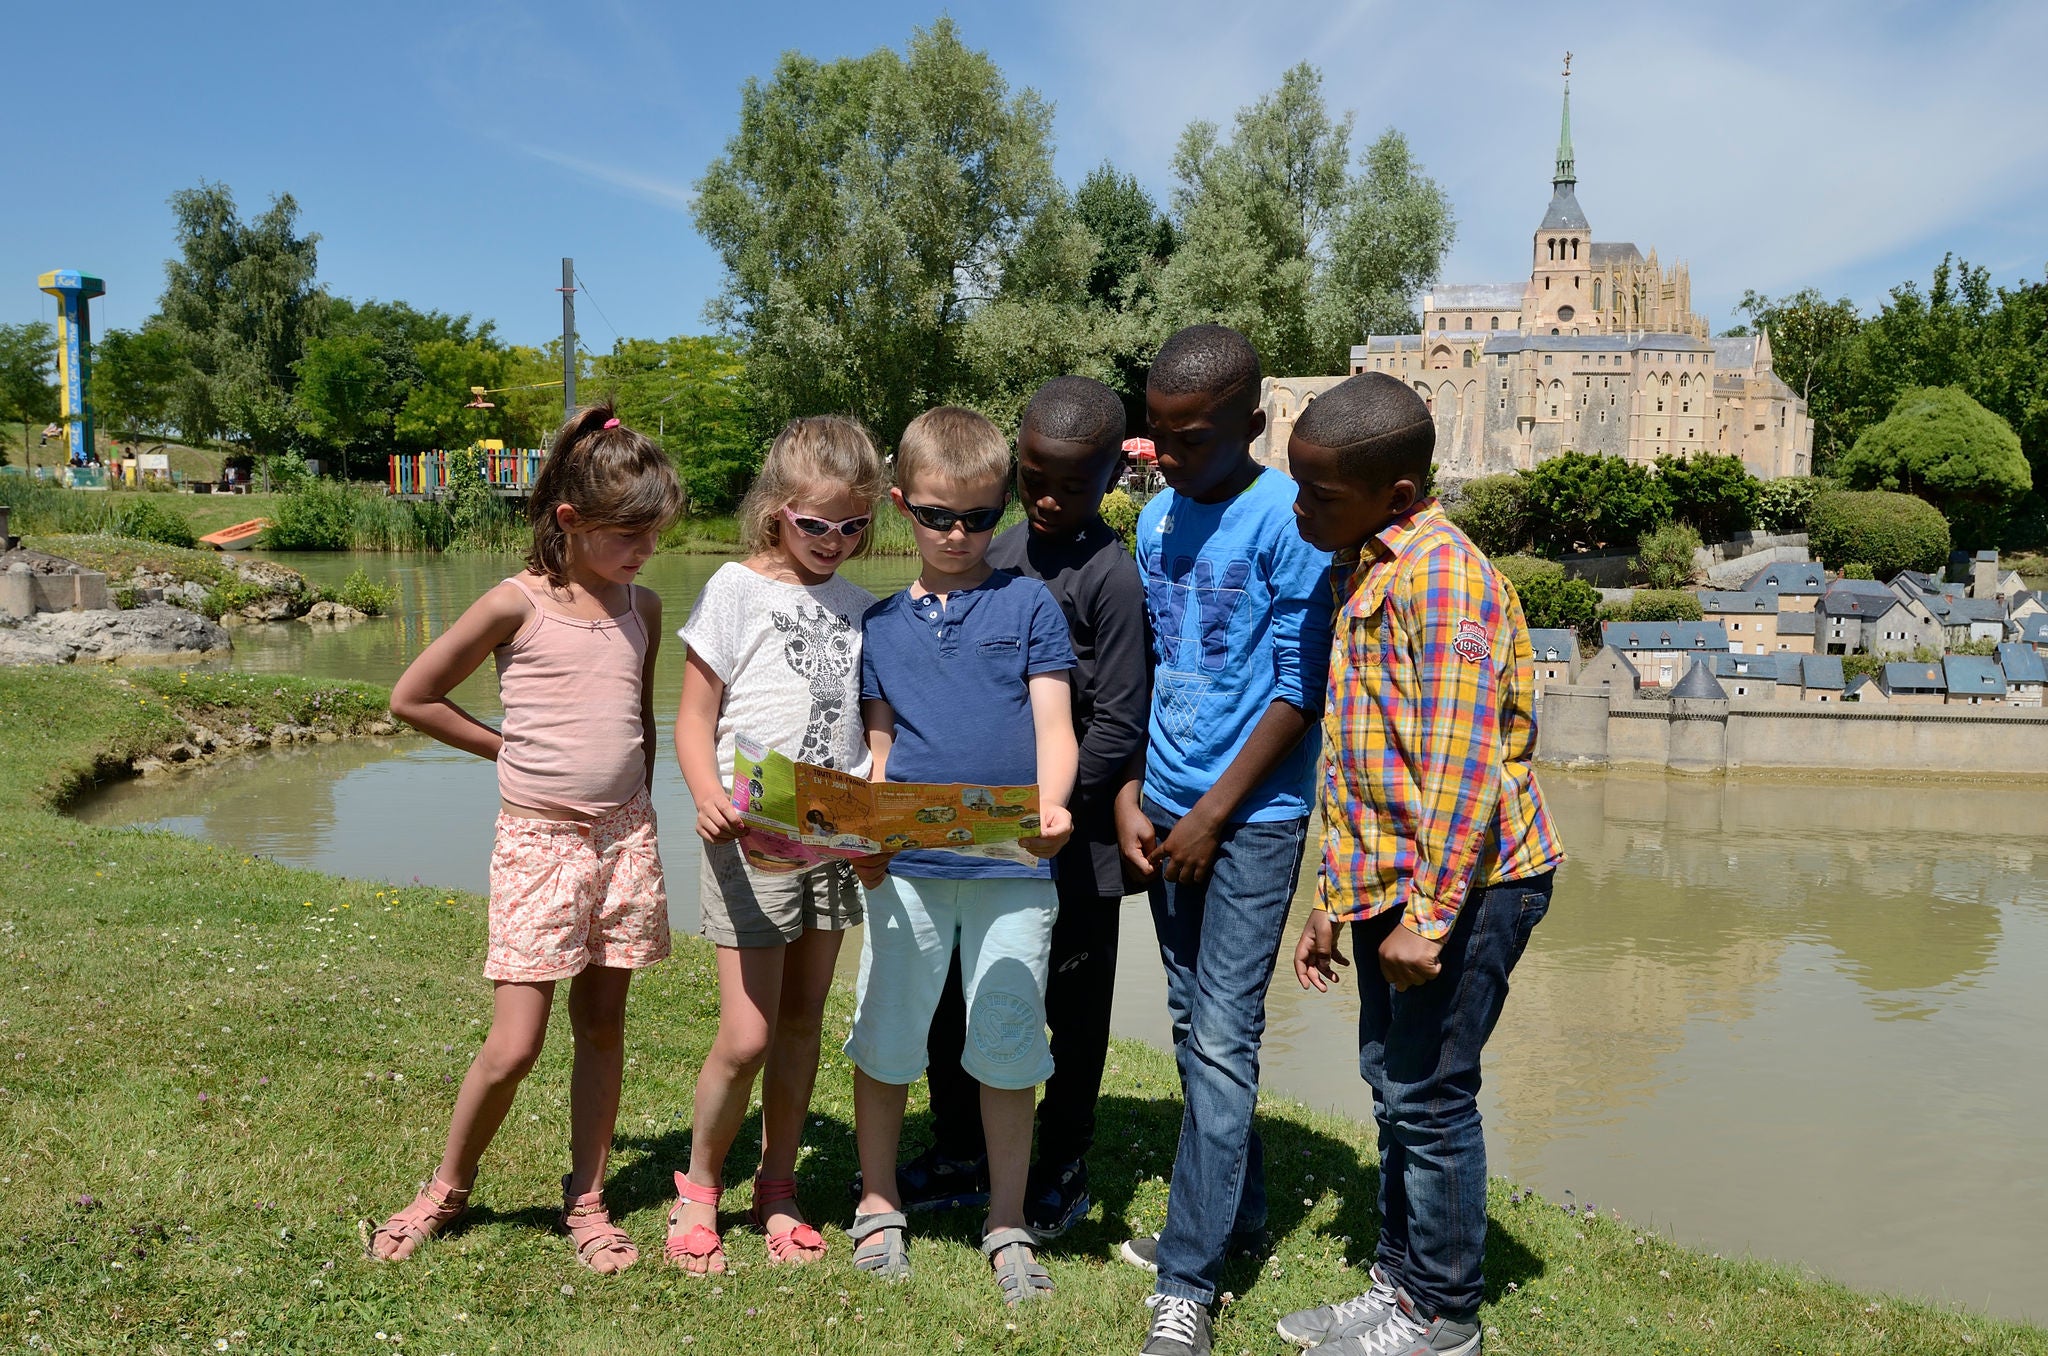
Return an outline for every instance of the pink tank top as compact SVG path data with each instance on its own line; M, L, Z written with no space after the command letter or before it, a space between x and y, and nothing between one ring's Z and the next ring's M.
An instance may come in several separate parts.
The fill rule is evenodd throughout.
M535 613L518 634L494 652L503 705L502 748L497 761L500 794L507 802L537 811L596 816L625 805L646 785L647 772L642 715L642 683L648 640L636 607L622 617L593 621L553 613L546 598L521 578L508 579L526 592Z

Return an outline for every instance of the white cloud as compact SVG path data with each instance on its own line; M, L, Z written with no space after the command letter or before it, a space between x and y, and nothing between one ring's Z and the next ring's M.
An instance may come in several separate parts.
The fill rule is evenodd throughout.
M525 154L565 169L579 176L620 190L642 199L687 215L694 197L693 186L631 169L599 162L538 146L521 145L517 148Z

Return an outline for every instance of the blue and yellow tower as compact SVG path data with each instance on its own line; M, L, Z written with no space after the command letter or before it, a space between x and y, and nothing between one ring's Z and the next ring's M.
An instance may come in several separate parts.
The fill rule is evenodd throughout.
M89 300L105 294L104 281L74 270L55 270L39 275L39 289L61 300L58 322L59 348L59 383L62 394L62 416L67 428L70 464L86 465L95 447L90 399L91 379L91 346Z

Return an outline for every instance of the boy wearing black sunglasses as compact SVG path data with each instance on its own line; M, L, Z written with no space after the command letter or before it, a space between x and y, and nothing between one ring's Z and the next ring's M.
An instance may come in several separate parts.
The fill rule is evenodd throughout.
M997 536L986 557L993 568L1044 582L1067 618L1076 659L1072 699L1080 768L1072 803L1075 834L1055 863L1059 913L1052 934L1046 1013L1054 1064L1037 1113L1037 1150L1028 1181L1025 1212L1028 1227L1041 1238L1056 1238L1089 1212L1087 1165L1109 1038L1124 880L1116 840L1114 804L1124 766L1144 745L1149 696L1149 655L1144 592L1134 562L1098 510L1122 462L1125 415L1119 396L1098 381L1066 375L1041 386L1026 406L1019 429L1017 485L1027 520ZM987 1164L974 1081L961 1067L967 1013L956 963L932 1023L929 1039L933 1145L898 1168L899 1193L907 1210L976 1206L987 1199Z
M989 1205L982 1244L1005 1300L1014 1304L1050 1293L1053 1281L1036 1259L1023 1212L1036 1086L1051 1074L1054 1061L1045 1032L1045 994L1057 898L1049 866L1074 831L1068 808L1077 766L1070 679L1075 663L1066 618L1043 582L992 570L986 556L1006 499L1011 453L1001 432L972 410L943 406L913 420L898 445L892 500L913 519L922 568L911 586L870 608L863 619L862 713L876 780L993 786L1037 785L1040 823L1020 860L969 857L945 849L945 834L854 865L868 893L856 1012L845 1051L855 1065L855 1125L864 1184L853 1227L855 1267L893 1279L908 1275L910 1262L896 1163L908 1086L927 1068L927 1035L956 952L968 1016L964 1069L976 1082L989 1164Z

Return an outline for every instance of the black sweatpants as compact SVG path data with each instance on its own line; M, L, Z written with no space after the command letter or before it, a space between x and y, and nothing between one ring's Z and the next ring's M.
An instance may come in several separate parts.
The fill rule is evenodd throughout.
M1059 914L1052 933L1046 1011L1055 1071L1045 1084L1038 1110L1035 1162L1053 1171L1085 1156L1093 1142L1097 1106L1108 1046L1122 900L1099 895L1091 873L1073 872L1074 881L1058 880ZM985 1151L977 1081L963 1071L960 1061L965 1035L965 1008L957 951L928 1035L928 1072L936 1148L947 1158L964 1161L980 1157Z

